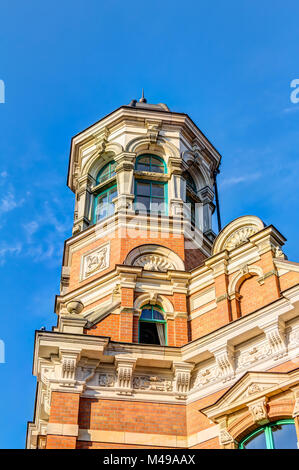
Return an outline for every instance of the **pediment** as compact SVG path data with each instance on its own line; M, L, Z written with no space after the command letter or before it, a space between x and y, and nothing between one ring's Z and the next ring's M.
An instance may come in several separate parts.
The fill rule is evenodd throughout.
M249 238L264 228L264 224L261 219L255 216L243 216L236 219L231 222L219 233L214 242L213 249L213 255L219 253L223 250L227 250L230 251L249 241Z
M212 405L201 410L205 414L210 418L213 418L222 414L227 414L245 406L251 402L265 396L269 396L274 394L289 384L293 385L294 383L299 382L299 369L296 370L289 373L267 372L248 372L242 377Z

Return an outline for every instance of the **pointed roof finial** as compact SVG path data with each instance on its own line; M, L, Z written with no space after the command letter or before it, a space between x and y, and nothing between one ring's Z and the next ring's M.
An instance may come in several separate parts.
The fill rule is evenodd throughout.
M147 101L144 97L144 90L142 87L142 96L139 101L141 103L147 103Z

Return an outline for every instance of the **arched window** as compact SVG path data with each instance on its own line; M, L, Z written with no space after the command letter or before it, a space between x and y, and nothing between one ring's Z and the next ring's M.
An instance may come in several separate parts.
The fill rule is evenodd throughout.
M139 171L142 171L158 173L166 173L166 166L164 160L160 157L155 155L149 154L144 154L137 157L136 162L135 169Z
M163 214L163 215L167 214L167 182L163 181L158 181L154 179L145 180L136 178L135 181L135 208L136 212L140 213ZM139 171L158 173L162 174L166 173L166 166L164 160L160 157L150 154L144 154L137 157L136 162L135 169Z
M193 190L196 194L197 190L196 185L193 178L189 172L186 172L185 176L187 188Z
M162 308L157 306L147 305L143 307L141 315L139 319L139 343L149 344L166 345L167 343L167 326L162 312Z
M96 179L97 184L103 183L111 178L116 176L115 167L116 169L116 162L113 160L112 160L103 167L99 172Z
M188 170L185 174L186 186L186 203L190 205L191 223L193 225L195 225L196 220L195 213L195 207L196 201L193 195L197 193L197 191L196 185L194 181L194 180Z
M112 160L103 167L99 172L96 179L96 183L99 187L95 193L94 216L94 224L114 214L115 208L114 203L112 202L117 195L116 172L115 173L116 163Z
M297 437L295 425L293 419L288 419L286 420L280 420L263 426L251 433L240 442L239 447L241 449L297 449Z

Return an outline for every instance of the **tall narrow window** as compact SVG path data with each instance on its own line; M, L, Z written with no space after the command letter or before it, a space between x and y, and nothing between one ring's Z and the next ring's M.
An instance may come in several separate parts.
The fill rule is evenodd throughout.
M160 307L156 306L146 305L143 309L139 321L139 343L150 344L165 345L167 344L166 331L166 322Z
M185 172L186 188L186 202L189 206L190 212L191 224L194 226L196 222L195 212L196 202L195 196L196 196L197 189L194 180L189 172Z
M115 208L113 201L116 196L117 198L117 193L116 174L115 170L116 164L114 161L109 161L100 171L97 176L96 180L98 188L95 194L94 217L94 224L114 214Z
M297 437L295 425L292 419L281 420L265 425L251 433L240 442L239 448L244 449L297 449Z
M167 183L161 182L141 180L135 180L135 208L139 213L146 212L150 212L156 214L167 214L166 199L166 195Z

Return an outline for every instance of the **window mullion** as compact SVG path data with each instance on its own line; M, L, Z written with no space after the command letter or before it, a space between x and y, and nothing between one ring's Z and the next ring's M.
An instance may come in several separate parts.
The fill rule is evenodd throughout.
M274 449L274 444L273 439L272 430L270 426L266 426L265 431L266 445L267 449Z

